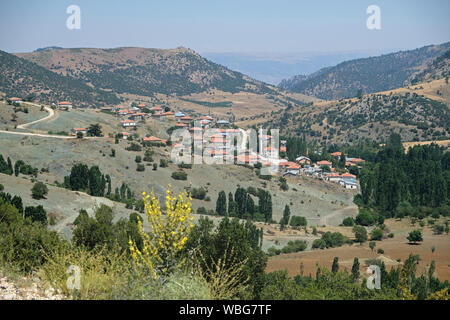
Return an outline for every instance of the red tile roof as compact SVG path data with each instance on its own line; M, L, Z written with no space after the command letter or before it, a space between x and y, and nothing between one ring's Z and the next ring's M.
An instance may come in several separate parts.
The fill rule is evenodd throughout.
M152 136L150 137L145 137L144 136L143 141L158 142L162 141L163 140L156 137Z
M338 156L340 157L342 154L341 152L333 152L335 153L331 153L330 155L335 157Z

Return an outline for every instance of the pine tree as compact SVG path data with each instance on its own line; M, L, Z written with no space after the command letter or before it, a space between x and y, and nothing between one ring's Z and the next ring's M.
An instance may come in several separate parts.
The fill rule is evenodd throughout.
M332 271L333 273L337 273L339 269L338 258L339 257L335 257L333 261L332 267Z
M234 200L233 199L233 194L230 192L228 196L228 216L232 217L235 216L236 212L236 204Z
M351 274L352 272L352 280L356 282L359 278L360 274L359 267L360 269L360 264L358 258L355 257L354 260L352 267Z
M216 204L216 213L221 216L226 216L227 210L226 198L226 194L224 191L220 191L218 197Z
M102 197L104 196L105 183L105 179L100 170L98 166L93 166L89 171L89 194L93 196Z
M8 156L7 160L7 164L8 168L7 174L12 175L13 173L13 168L12 163L10 158Z
M105 194L109 197L111 194L111 178L109 174L107 174L106 176L107 190L107 194Z
M290 218L290 207L287 205L285 205L284 212L283 211L283 216L280 222L281 225L288 225Z

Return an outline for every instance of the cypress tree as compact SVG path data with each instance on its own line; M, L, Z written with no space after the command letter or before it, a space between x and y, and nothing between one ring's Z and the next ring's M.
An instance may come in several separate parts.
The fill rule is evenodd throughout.
M220 191L218 197L216 204L216 213L221 216L225 216L227 212L226 195L227 194L223 191Z

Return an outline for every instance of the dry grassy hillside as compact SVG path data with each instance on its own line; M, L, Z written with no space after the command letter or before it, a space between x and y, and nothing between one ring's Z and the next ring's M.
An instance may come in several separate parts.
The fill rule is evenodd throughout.
M433 81L382 92L361 96L361 98L345 99L330 101L321 101L305 106L290 108L277 113L273 112L264 114L238 123L243 126L258 124L271 128L279 128L284 135L304 135L311 140L332 143L352 142L362 138L368 138L383 141L393 132L399 133L404 141L421 141L445 139L450 134L447 130L450 126L450 112L448 106L450 102L450 86L444 78Z

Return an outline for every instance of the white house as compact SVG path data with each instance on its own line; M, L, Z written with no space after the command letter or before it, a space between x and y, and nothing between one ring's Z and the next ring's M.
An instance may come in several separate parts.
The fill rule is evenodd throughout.
M123 120L125 121L121 121L120 124L123 127L135 127L137 125L136 122L137 121L129 120Z
M10 98L9 99L12 103L16 103L21 104L23 102L21 98L15 97Z
M73 107L72 103L67 101L62 101L58 103L58 108L61 110L65 110L67 111L72 109Z

